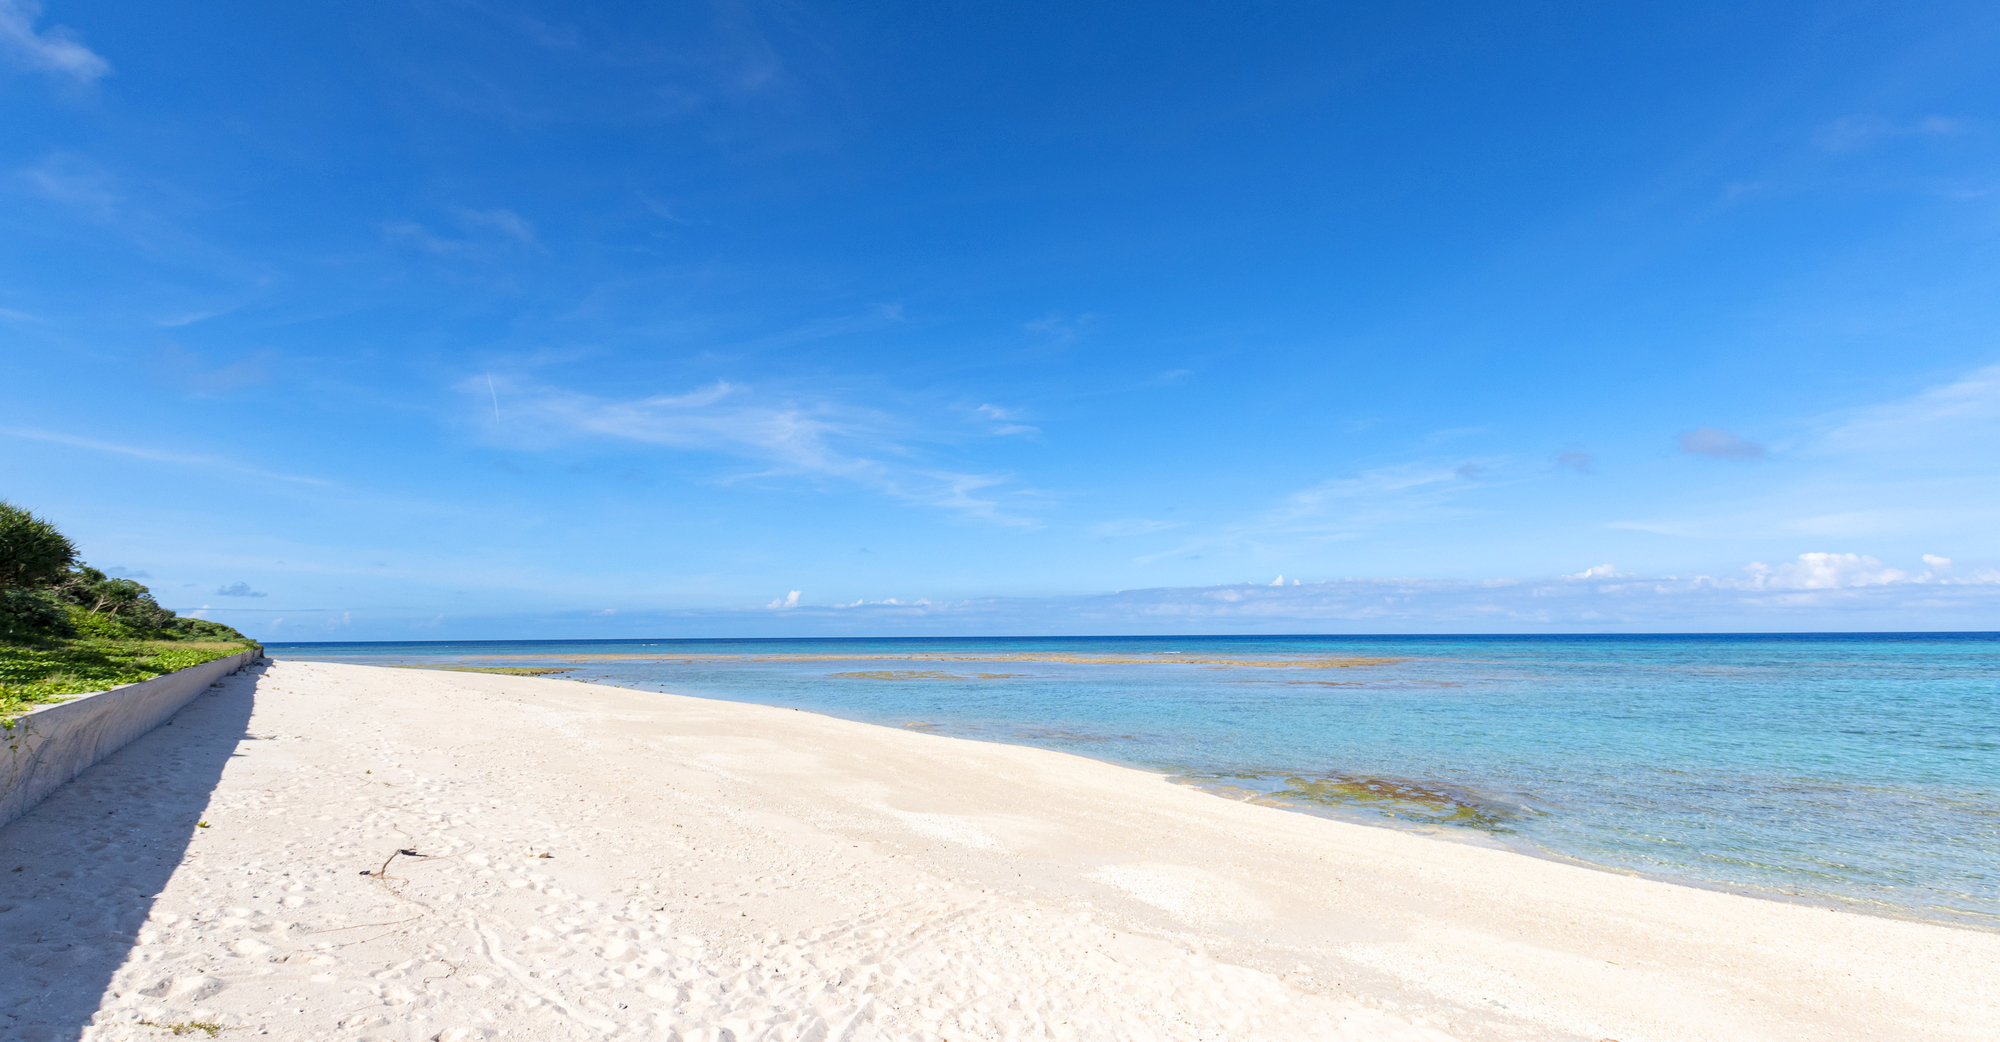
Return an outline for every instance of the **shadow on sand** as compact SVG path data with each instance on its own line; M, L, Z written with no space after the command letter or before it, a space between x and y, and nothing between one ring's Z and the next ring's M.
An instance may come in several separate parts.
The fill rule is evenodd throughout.
M251 667L206 690L170 721L101 761L0 832L0 1037L21 1042L74 1039L91 1020L115 970L128 958L157 895L184 861L199 872L199 856L188 851L223 768L244 739L262 667Z

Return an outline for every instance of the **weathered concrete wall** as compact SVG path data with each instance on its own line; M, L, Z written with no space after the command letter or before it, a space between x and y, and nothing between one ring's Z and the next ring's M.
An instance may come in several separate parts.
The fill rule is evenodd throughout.
M37 709L17 717L12 728L0 732L6 747L0 750L0 827L12 822L56 789L108 755L165 722L216 680L259 660L261 651L252 650L154 678Z

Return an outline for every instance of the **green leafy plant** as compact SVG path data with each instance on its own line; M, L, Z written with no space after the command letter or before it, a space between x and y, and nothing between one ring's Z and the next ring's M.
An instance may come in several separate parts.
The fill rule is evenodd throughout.
M0 644L0 721L11 721L12 717L34 706L64 701L67 696L92 692L146 680L257 647L251 641L168 641L79 639L28 646Z
M13 716L36 705L63 701L65 697L141 681L257 647L255 642L228 626L209 620L181 617L156 602L147 587L131 579L113 577L76 560L76 548L53 524L9 503L0 500L0 723L11 728Z
M76 548L54 525L11 503L0 499L0 590L38 589L61 581L76 559Z

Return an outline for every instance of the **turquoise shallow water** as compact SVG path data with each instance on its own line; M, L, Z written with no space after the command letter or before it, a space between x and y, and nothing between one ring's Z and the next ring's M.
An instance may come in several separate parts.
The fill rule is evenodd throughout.
M880 639L294 644L269 646L274 657L379 664L572 665L571 678L802 709L883 724L1053 748L1165 772L1218 791L1383 825L1478 836L1555 857L1762 894L1840 903L1865 910L2000 928L2000 634ZM1171 659L1265 660L1332 656L1382 657L1396 662L1343 668L1251 667ZM1149 663L911 660L933 655L1125 656L1163 659ZM646 655L646 659L567 661L574 655Z

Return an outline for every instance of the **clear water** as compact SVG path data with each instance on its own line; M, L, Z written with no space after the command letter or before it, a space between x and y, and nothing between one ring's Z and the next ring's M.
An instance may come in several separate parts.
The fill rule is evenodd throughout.
M1058 749L1159 771L1225 794L1374 823L1475 837L1590 864L1764 894L1833 902L1871 911L2000 928L2000 634L881 639L299 644L269 646L277 657L371 664L569 665L569 678L803 709L874 723ZM1294 657L1363 656L1396 661L1341 669L1229 665ZM1148 663L1088 663L1045 660L1086 655L1156 658ZM1042 660L936 661L919 656L1042 655Z

